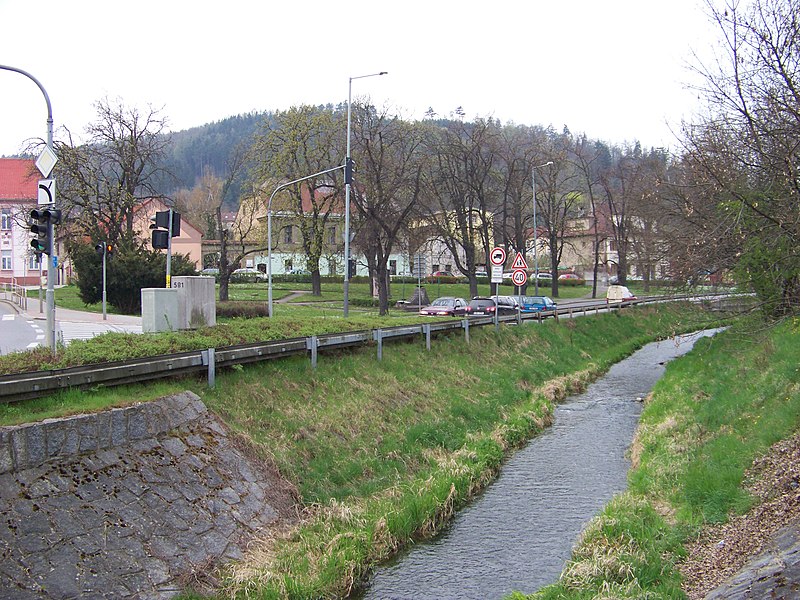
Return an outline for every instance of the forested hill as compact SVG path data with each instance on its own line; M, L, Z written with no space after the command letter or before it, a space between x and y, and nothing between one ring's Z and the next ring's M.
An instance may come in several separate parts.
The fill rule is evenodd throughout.
M165 169L173 174L176 180L170 181L165 180L160 186L163 194L170 195L180 188L191 189L207 169L214 175L221 178L226 177L228 161L232 151L239 143L247 143L265 121L272 116L269 112L252 113L228 117L219 121L177 132L171 134L172 141L165 159ZM231 190L231 196L238 199L238 190Z

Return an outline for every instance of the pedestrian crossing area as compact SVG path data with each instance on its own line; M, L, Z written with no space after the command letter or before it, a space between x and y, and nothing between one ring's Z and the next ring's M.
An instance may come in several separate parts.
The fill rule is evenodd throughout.
M57 325L56 331L57 339L67 345L71 342L77 340L85 340L107 333L121 333L142 334L142 329L141 325L126 325L102 323L92 323L80 322L60 321Z
M86 340L110 332L136 334L142 334L142 325L128 325L104 323L95 323L64 321L57 321L56 326L56 342L66 345L76 340ZM12 314L2 314L0 318L0 322L23 321L34 331L35 340L27 345L28 350L46 345L45 320L35 320L22 315Z

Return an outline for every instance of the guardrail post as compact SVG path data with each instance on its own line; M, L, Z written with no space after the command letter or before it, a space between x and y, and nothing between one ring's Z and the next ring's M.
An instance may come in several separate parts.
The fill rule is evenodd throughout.
M381 329L378 329L373 331L373 338L377 343L377 360L382 362L382 353L383 337L383 333Z
M430 324L423 324L422 329L426 339L426 348L429 352L431 349L431 328Z
M469 320L467 319L463 319L462 322L462 327L464 328L465 332L465 340L468 344L470 340L469 335Z
M206 351L202 352L202 356L203 364L208 367L208 389L215 389L215 348L208 348Z
M312 336L306 339L306 349L311 352L311 364L314 369L317 367L318 341L317 336Z

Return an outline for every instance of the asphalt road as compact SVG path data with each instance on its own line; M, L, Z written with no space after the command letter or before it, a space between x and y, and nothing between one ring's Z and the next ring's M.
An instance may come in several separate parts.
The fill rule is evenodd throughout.
M45 331L43 327L43 322L37 322L27 314L17 312L12 304L5 302L0 302L0 354L6 354L17 351L23 351L37 346L45 341Z

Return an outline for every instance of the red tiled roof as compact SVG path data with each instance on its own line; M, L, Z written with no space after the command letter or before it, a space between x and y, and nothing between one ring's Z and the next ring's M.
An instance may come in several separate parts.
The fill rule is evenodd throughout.
M35 167L35 161L31 159L0 158L0 200L36 200L38 193L38 183L39 177Z

